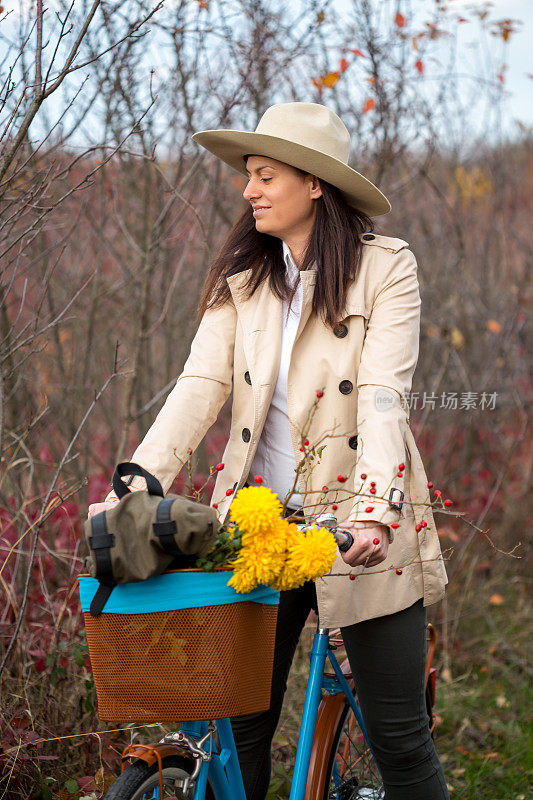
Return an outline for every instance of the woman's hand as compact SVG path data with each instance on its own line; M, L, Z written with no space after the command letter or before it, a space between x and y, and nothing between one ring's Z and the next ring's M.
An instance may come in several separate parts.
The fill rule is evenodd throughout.
M354 543L349 550L341 554L343 561L353 567L357 566L372 567L377 566L386 559L389 545L388 526L376 522L368 521L362 522L341 523L338 529L350 531L354 538ZM379 540L379 544L375 544L373 540Z
M100 503L90 504L88 510L88 519L97 514L101 512L114 507L118 500L111 500L109 501Z

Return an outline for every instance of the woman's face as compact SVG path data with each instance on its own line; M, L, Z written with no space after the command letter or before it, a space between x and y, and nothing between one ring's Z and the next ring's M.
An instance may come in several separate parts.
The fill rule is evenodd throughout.
M242 196L252 205L257 230L284 240L296 237L307 237L311 231L316 211L315 199L322 194L317 178L309 174L303 175L293 167L283 162L262 155L250 155L247 160L246 166L249 179Z

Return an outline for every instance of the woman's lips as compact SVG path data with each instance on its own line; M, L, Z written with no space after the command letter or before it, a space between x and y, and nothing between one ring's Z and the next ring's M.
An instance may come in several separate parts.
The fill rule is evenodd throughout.
M266 208L258 208L253 211L253 217L260 216L269 209L265 207Z

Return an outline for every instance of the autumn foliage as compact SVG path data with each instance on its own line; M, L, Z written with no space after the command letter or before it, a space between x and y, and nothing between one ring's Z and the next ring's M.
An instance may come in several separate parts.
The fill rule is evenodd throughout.
M78 2L58 35L57 62L49 75L39 62L40 27L17 44L34 73L18 74L19 50L9 51L14 80L0 98L0 455L0 703L3 721L0 737L0 796L38 800L99 797L119 768L119 752L137 730L107 730L99 719L75 584L85 556L80 531L89 504L105 497L115 462L128 458L148 428L184 363L195 328L196 303L206 268L242 206L243 178L196 151L189 138L195 130L220 127L253 129L268 104L288 100L320 101L338 111L352 133L351 165L377 183L391 201L392 213L376 220L376 232L406 239L417 257L422 298L420 353L413 388L420 400L411 411L412 428L431 481L475 522L474 528L444 506L435 518L444 547L454 549L448 567L452 588L447 608L433 610L444 631L466 597L455 598L452 586L465 585L479 597L489 577L526 574L531 456L526 425L532 389L527 368L529 230L532 213L533 163L530 131L518 123L506 137L487 137L486 119L495 131L506 115L492 98L482 117L479 104L487 101L487 84L472 77L476 95L464 106L435 62L456 40L458 29L476 25L491 37L491 92L504 90L506 53L520 22L494 19L482 10L413 20L402 5L354 2L343 26L327 12L306 12L296 25L289 8L275 10L272 3L232 0L223 6L204 1L155 10L143 2L124 2L108 17L95 11L71 64L68 51L87 18ZM227 406L171 489L208 502L229 429ZM505 608L503 587L490 592L484 605ZM479 406L481 393L497 393L494 409ZM453 671L453 648L445 644L445 665ZM380 15L384 4L393 8L384 30ZM44 17L45 34L52 33L51 12ZM458 396L457 409L445 404L451 392ZM35 24L35 9L28 7L28 26ZM52 98L43 96L63 74ZM476 528L489 532L494 548Z

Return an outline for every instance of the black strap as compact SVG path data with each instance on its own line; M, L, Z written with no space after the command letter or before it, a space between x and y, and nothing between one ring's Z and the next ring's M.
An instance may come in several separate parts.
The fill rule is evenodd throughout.
M164 493L161 484L157 478L138 464L131 462L122 462L116 466L113 476L112 482L115 493L119 499L127 495L130 491L121 478L125 476L137 476L144 477L147 485L148 494L164 497Z
M156 522L153 523L153 529L154 533L159 539L160 545L165 552L171 555L176 555L180 556L184 555L175 542L174 536L177 532L176 522L171 519L170 513L174 498L164 498L158 503L156 514Z
M116 584L112 584L100 583L98 588L91 602L90 611L91 616L96 617L100 616Z
M114 579L111 556L111 549L115 543L115 536L108 531L105 511L91 517L91 527L92 535L89 539L89 545L94 554L96 565L96 578L100 584L91 602L90 609L91 616L96 617L100 615L116 583Z
M162 548L167 554L174 556L172 562L168 565L167 569L181 569L194 566L198 558L197 554L188 555L183 553L177 544L174 537L177 532L176 522L170 518L170 514L171 508L175 498L165 498L159 502L156 513L156 521L153 525L154 534L158 537ZM209 526L212 527L213 523L209 521Z

